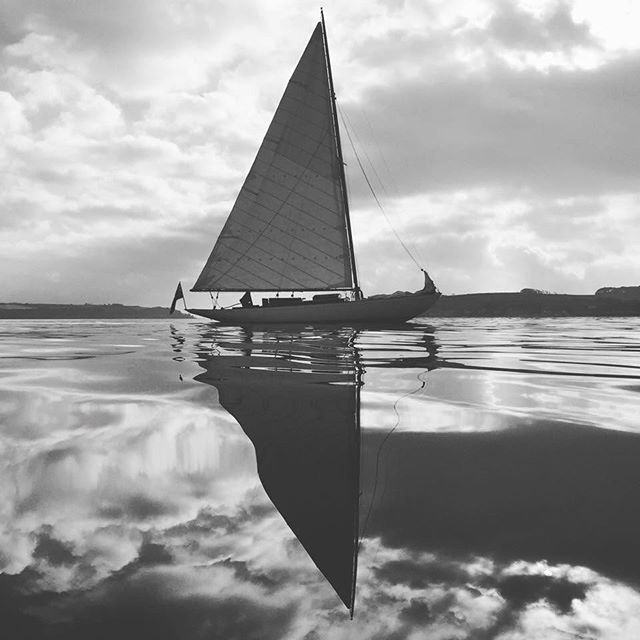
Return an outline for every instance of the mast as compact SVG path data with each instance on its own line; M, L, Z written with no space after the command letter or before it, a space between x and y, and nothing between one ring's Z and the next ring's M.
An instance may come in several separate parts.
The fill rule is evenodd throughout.
M336 103L336 97L334 89L325 23L323 11L321 7L321 14L322 32L328 76L332 118L333 121L340 172L340 178L341 187L345 209L345 218L349 248L352 274L356 299L362 299L362 292L359 286L357 273L350 218L349 206L346 185L346 178L342 153Z

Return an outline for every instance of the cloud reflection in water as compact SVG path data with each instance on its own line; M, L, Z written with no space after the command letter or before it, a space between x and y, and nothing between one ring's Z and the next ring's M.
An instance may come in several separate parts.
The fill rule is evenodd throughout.
M630 638L640 634L638 540L638 437L627 420L638 394L622 392L633 380L597 378L584 387L585 421L569 420L581 407L569 406L563 420L540 399L556 390L567 398L585 379L553 377L553 366L542 372L508 372L526 367L526 346L517 355L518 324L504 328L498 372L475 369L480 351L483 366L491 363L491 349L472 339L482 328L453 331L410 326L400 330L328 334L315 331L254 333L183 323L170 334L149 322L149 334L166 336L133 352L105 355L105 343L124 344L130 326L108 328L94 357L62 362L5 360L13 368L2 396L0 531L0 606L5 627L20 630L22 637L249 638L402 638L427 632L429 637L518 638L547 637ZM358 361L364 367L361 411L360 535L355 620L349 624L347 612L308 554L316 549L295 522L295 511L326 519L336 503L315 508L307 486L289 477L296 465L306 473L305 456L317 455L318 437L306 452L303 438L292 450L258 450L258 466L280 485L259 482L254 445L260 443L261 413L273 438L277 423L265 419L291 411L302 426L306 407L317 406L311 429L326 414L317 404L333 397L334 426L357 399L354 383ZM613 388L620 397L620 411L596 426L587 409ZM258 399L249 422L237 403L239 392L251 409L251 396ZM478 345L468 361L456 340ZM46 382L63 370L76 372L68 381ZM295 440L289 420L278 443ZM281 516L275 508L284 492L290 496ZM399 426L380 448L397 419L392 406L397 401ZM213 372L214 386L194 381ZM261 455L273 458L266 467Z

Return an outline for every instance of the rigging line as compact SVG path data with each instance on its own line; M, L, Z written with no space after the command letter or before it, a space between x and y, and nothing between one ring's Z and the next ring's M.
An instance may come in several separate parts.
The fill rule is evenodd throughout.
M360 158L352 139L351 135L344 116L343 110L339 107L339 111L345 130L358 164L362 172L366 182L372 194L374 199L385 218L395 236L408 255L420 270L423 270L423 268L403 241L392 224L385 210L377 196L369 179Z
M396 421L393 427L387 434L379 446L377 451L374 478L374 485L371 498L365 518L361 534L358 540L358 548L359 548L365 536L370 517L376 497L378 486L379 471L382 452L383 448L400 423L400 417L397 408L399 403L406 398L422 390L426 386L426 381L421 377L425 371L417 375L417 379L422 383L418 388L406 393L394 401L393 409L396 415Z
M391 184L393 196L399 199L400 195L400 190L385 157L378 144L370 121L364 109L360 109L359 113L367 124L371 137L371 141L386 171L387 178ZM357 142L364 151L367 159L373 171L377 178L384 193L387 198L392 198L384 183L379 176L374 163L370 160L366 150L366 146L359 141L356 131L352 124L348 114L344 111L344 116L352 129ZM426 263L423 253L412 243L412 250L422 264Z
M371 159L367 151L366 145L362 143L357 133L356 129L353 125L351 119L346 111L341 110L341 115L348 126L344 128L351 131L356 142L360 148L384 195L389 200L392 198L377 170L376 165ZM394 198L400 198L400 192L394 180L391 172L384 156L380 150L375 139L371 125L365 114L362 110L360 113L365 119L372 135L372 141L386 169L387 174L390 180L393 184ZM412 243L410 256L419 268L425 263L424 257ZM403 245L402 241L396 232L396 236ZM409 252L408 246L406 249Z
M351 193L351 189L350 184L346 177L346 173L345 176L345 186L346 188L348 201L351 201L352 198ZM359 264L358 259L354 251L354 256L353 256L356 269L359 271Z
M395 197L399 197L400 191L393 175L386 160L385 156L381 151L375 137L371 123L365 111L361 109L360 113L367 125L370 133L372 142L383 165L395 196Z
M372 161L367 151L366 145L362 143L357 133L356 129L353 125L351 119L346 111L342 110L341 114L353 134L355 141L359 146L384 195L389 201L392 197L400 198L400 191L394 179L386 160L379 147L373 134L373 129L364 111L360 111L361 116L364 118L372 135L372 142L385 167L387 175L393 187L393 196L389 192L384 182L380 176L376 168L376 164ZM417 250L415 245L411 243L411 251L413 254L414 262L421 268L419 263L423 264L426 262L421 252Z
M387 190L375 167L375 165L370 158L367 152L366 147L360 140L356 131L352 124L351 120L346 112L342 109L341 114L347 124L364 155L385 196L390 199L390 195Z

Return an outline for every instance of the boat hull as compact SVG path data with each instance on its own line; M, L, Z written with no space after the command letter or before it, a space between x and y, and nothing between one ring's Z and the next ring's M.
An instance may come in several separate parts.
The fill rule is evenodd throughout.
M186 309L190 313L223 323L236 325L289 324L303 323L308 324L371 324L391 322L404 322L425 312L435 303L440 296L437 292L426 293L418 292L417 293L385 298L367 298L362 300L333 303L310 303L293 306L236 308L228 309Z

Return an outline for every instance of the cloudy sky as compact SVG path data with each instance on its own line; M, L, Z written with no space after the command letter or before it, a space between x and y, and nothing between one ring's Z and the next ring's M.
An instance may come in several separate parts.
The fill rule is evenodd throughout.
M338 99L389 218L445 293L541 288L559 292L592 292L600 286L640 284L639 228L640 105L640 6L630 0L591 1L407 0L355 0L348 3L324 2ZM167 303L178 280L192 286L235 198L281 94L318 17L318 2L189 0L1 0L0 27L0 301ZM345 149L351 192L356 248L364 293L419 288L421 275L403 252L368 192L349 149Z

